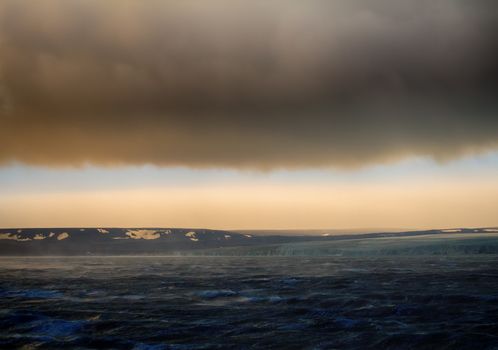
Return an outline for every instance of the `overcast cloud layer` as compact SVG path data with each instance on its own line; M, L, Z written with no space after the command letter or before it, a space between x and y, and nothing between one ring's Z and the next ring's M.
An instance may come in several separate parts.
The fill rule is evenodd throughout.
M0 164L14 161L51 166L93 164L108 165L149 163L164 166L256 168L333 166L352 167L395 160L412 155L426 155L441 159L497 148L498 141L498 2L491 0L307 0L134 1L128 0L1 0L0 5Z

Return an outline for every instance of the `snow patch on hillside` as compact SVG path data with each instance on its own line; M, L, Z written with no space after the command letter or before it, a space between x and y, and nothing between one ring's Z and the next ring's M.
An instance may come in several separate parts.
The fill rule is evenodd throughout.
M18 236L14 234L10 233L0 233L0 240L17 240Z
M192 231L189 232L184 235L189 238L192 242L193 241L197 242L199 240L196 235L196 232Z
M130 230L126 232L127 236L133 239L154 240L160 238L160 233L154 230Z
M70 235L66 232L64 232L62 233L57 236L57 240L59 240L59 241L67 239L69 236Z
M22 238L16 234L8 233L0 233L0 240L7 240L24 241L29 241L32 239L28 238Z

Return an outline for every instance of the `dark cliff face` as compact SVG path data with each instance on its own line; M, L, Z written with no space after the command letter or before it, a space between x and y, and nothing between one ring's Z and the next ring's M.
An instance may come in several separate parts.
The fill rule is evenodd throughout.
M164 254L192 250L239 246L279 243L312 239L311 237L256 236L226 231L201 229L172 228L42 228L38 229L0 229L0 255L82 255L101 254L105 255L150 254Z
M272 235L267 236L218 230L178 228L39 228L37 229L0 229L0 255L143 255L180 254L184 252L230 247L269 246L281 244L317 241L333 241L356 240L372 238L416 236L423 235L439 235L446 237L451 235L498 232L498 229L484 228L416 231L404 232L371 233L350 235L346 235L298 236Z
M219 231L199 229L180 229L136 228L131 229L121 228L45 228L40 229L9 229L0 230L0 254L9 255L50 255L57 254L64 255L87 254L128 254L173 252L179 250L206 248L211 248L234 245L243 245L250 237L240 234L236 234L224 231Z

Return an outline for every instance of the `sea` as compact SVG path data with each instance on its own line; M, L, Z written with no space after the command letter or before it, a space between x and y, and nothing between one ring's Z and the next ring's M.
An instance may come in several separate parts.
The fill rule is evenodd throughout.
M351 257L58 257L0 257L0 349L128 349L132 350L197 349L498 349L498 258L494 255L471 256Z

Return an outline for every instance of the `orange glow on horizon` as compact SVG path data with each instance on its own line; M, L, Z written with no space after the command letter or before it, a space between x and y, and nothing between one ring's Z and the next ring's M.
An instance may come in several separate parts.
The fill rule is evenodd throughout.
M471 226L493 226L497 224L495 210L498 206L498 184L496 180L476 181L445 181L441 179L433 182L426 180L408 185L404 182L394 183L331 185L307 185L297 184L274 185L236 184L229 186L208 186L111 190L104 191L27 194L12 194L0 198L0 221L3 227L100 227L197 227L223 229L301 229L378 227L435 228Z

